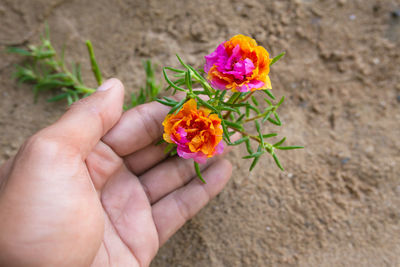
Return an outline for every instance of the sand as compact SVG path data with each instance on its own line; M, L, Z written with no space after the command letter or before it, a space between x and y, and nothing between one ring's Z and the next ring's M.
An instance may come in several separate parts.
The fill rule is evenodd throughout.
M88 84L96 86L91 74L83 40L92 39L102 72L108 77L118 77L123 81L129 93L138 89L145 82L140 60L150 58L159 66L179 66L174 56L177 52L189 63L199 68L204 64L203 56L209 53L221 42L238 33L251 35L273 55L286 51L287 55L272 68L271 77L274 95L287 97L280 111L284 126L279 128L266 126L264 132L275 131L288 138L289 145L304 145L306 149L278 153L286 172L279 171L270 158L265 157L252 173L247 172L250 162L240 159L245 153L244 147L233 151L229 157L234 165L233 177L223 192L185 226L161 249L151 266L400 266L400 32L400 2L393 0L315 1L311 0L283 1L121 1L41 1L0 0L0 47L2 51L8 45L36 44L45 20L50 24L54 44L59 49L66 43L68 61L82 61L84 77ZM45 101L52 93L41 95L35 105L30 85L17 85L11 77L14 64L19 62L20 58L2 53L0 63L0 163L15 154L24 139L57 119L65 110L65 103L51 104ZM156 74L161 79L160 67Z

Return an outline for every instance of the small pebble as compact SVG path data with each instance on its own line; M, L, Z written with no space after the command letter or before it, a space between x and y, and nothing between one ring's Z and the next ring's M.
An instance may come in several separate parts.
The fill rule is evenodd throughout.
M391 16L394 18L399 18L400 16L400 9L396 9L398 10L395 10L391 12Z
M356 15L352 14L349 16L350 21L351 20L355 20L356 19Z
M400 95L397 96L397 101L400 102Z
M272 229L268 226L264 229L266 229L266 231L270 231Z
M305 108L308 106L308 102L306 101L302 101L299 103L300 107Z
M342 159L341 162L343 164L349 163L347 162L351 159L348 157L346 157Z
M372 60L375 65L378 65L380 63L380 59L378 58L373 58L373 60Z

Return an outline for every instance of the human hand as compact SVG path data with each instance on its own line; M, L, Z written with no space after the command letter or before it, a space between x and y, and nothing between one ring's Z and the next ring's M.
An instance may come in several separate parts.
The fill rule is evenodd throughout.
M208 184L203 184L196 178L192 162L175 157L164 160L163 145L155 146L162 133L161 123L168 111L167 107L154 102L139 106L122 114L124 89L122 84L114 78L104 83L96 93L76 103L54 124L42 130L26 141L15 157L6 162L0 169L0 266L148 266L161 245L223 188L231 175L231 166L228 160L213 158L204 166L203 176Z

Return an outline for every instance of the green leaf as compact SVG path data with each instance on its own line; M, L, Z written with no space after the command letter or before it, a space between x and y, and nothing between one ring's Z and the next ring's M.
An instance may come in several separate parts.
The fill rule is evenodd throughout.
M281 125L282 125L281 121L276 111L273 111L274 116L275 116L276 120L280 126Z
M204 106L210 109L216 113L219 113L217 109L209 104L205 101L200 98L201 97L196 97L196 98L198 101L199 102Z
M283 138L279 141L276 143L272 145L275 147L282 145L281 144L285 142L286 138L285 136L284 138Z
M262 134L259 122L256 119L255 124L256 128L259 136L260 142L261 147L264 147L264 141L263 134Z
M132 93L131 96L131 106L134 107L138 105L137 98L135 93Z
M169 67L165 67L166 69L179 73L185 73L185 71L183 70L181 70Z
M69 106L70 105L74 102L70 94L67 96L67 100Z
M274 152L272 155L277 166L283 171L284 171L284 170L278 158Z
M250 104L246 103L239 103L231 104L233 103L224 102L223 105L237 108L240 107L248 106Z
M256 96L251 96L252 102L253 100L254 105L259 106L259 103L255 97Z
M51 98L48 99L47 102L55 102L66 98L70 95L67 93L63 93L61 94L60 94Z
M276 112L273 112L273 113L275 116L276 120L271 119L273 118L268 118L268 121L278 126L281 126L282 124L279 118L279 117Z
M256 157L255 157L251 164L251 165L249 169L249 171L252 171L258 162L260 158L260 156Z
M181 84L185 83L185 79L183 78L177 80L173 83L176 84L178 86L183 85ZM165 91L167 91L173 86L169 85L165 88ZM167 69L168 69L168 67L164 67Z
M90 58L90 59L92 70L93 73L99 86L102 84L102 76L99 67L95 58L95 56L92 44L90 40L88 40L87 39L86 44Z
M203 178L200 170L199 164L196 162L194 162L194 167L197 175L200 180L205 184L206 184L206 182Z
M226 120L224 120L225 124L229 126L240 130L244 130L242 125L238 123L233 122Z
M158 142L155 143L156 146L160 145L164 143L166 143L166 141L165 140L161 138Z
M73 65L73 74L80 83L83 84L83 82L81 72L81 67L80 63L77 63Z
M243 115L240 115L236 121L238 123L240 123L244 117L245 115L246 114L241 114Z
M228 106L223 106L222 105L221 110L229 111L233 112L240 113L239 109L235 108L232 108Z
M259 151L257 152L243 157L243 159L246 159L258 157L264 154L266 152L264 151Z
M245 114L247 119L250 115L250 107L249 106L251 105L246 105Z
M173 113L182 107L186 100L186 98L184 98L179 102L177 103L179 104L177 104L170 110L168 114L172 114Z
M223 90L225 91L222 91L221 95L219 96L219 100L222 101L223 101L225 96L227 92L227 90Z
M243 143L247 141L248 139L249 141L249 137L247 136L245 136L241 138L233 143L233 145L238 145Z
M163 74L165 79L169 85L177 90L182 91L186 91L186 90L182 88L175 85L168 77L165 70L166 69L164 66L163 70Z
M277 136L277 133L272 133L268 134L263 134L263 138L269 138Z
M170 152L172 152L170 151L176 147L176 146L175 144L169 143L168 144L165 148L164 150L164 154L168 154Z
M257 108L251 105L248 105L249 108L253 110L258 114L261 114L260 110Z
M272 102L268 99L267 98L263 98L265 99L263 100L269 104L269 106L273 106Z
M284 101L285 97L283 95L282 97L276 106L277 107L279 107Z
M277 146L274 148L282 150L289 150L298 149L302 149L305 147L303 146L289 146L283 147Z
M73 82L69 81L50 80L41 80L43 81L39 81L36 85L38 91L43 90L54 89L56 88L69 87L73 85Z
M267 113L262 120L262 123L266 123L264 122L267 121L269 119L270 115L272 112L271 111L267 112Z
M55 52L53 51L37 51L32 55L34 56L36 60L40 60L53 57L55 54Z
M160 99L158 99L154 100L162 104L168 106L173 107L177 104L175 103L173 103L165 101Z
M241 93L237 92L233 93L232 95L226 103L227 104L233 104L241 95Z
M171 98L167 97L164 96L163 99L164 99L168 102L176 104L179 102Z
M200 81L207 83L207 82L202 75L197 72L199 71L197 71L192 67L189 65L186 66L194 73L197 78L199 78ZM207 89L208 91L208 88Z
M198 91L200 90L195 90L192 92L196 95L205 95L209 96L209 93L205 92L207 91L202 90Z
M264 89L266 90L261 90L268 95L271 99L275 100L275 96L272 94L271 89Z
M186 85L190 92L192 92L193 91L192 86L192 81L190 71L189 69L186 73L185 78Z
M221 125L223 129L223 136L228 145L231 145L232 144L230 138L229 133L228 135L228 130L225 123L225 120L222 119L221 121Z
M185 64L178 54L176 54L177 57L179 61L183 67L188 68L188 65Z
M253 154L253 149L251 148L251 144L249 139L245 141L246 145L247 152L250 154Z
M281 53L275 57L271 60L269 65L271 66L272 65L277 62L277 61L285 55L285 52L283 52Z
M32 54L32 53L24 49L16 47L7 47L6 51L7 53L11 53L18 54L24 56L31 56Z

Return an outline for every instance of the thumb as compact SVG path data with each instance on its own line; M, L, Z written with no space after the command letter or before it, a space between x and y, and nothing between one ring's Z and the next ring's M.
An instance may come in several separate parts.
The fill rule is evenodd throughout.
M85 158L102 137L117 123L121 116L123 108L124 88L123 84L117 79L113 78L106 81L98 88L96 92L89 96L74 103L69 109L56 123L45 129L43 135L49 138L58 140L79 150L83 158Z

